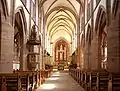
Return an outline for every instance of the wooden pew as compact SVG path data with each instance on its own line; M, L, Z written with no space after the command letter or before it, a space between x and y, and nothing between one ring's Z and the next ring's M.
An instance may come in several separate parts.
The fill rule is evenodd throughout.
M21 71L19 72L18 73L19 77L20 75L21 87L22 91L32 91L32 88L30 82L30 77L32 73L32 72L25 71ZM31 80L32 80L32 79L31 78Z
M48 77L50 77L52 73L52 69L48 69Z
M43 70L45 71L44 76L46 78L50 77L49 76L49 70L47 69L48 70Z
M76 77L77 79L76 75L77 71L76 73L76 69L73 69L73 77L76 81L77 80Z
M79 69L78 76L78 82L80 85L81 81L81 71Z
M47 70L49 69L45 70L42 70L40 71L41 75L40 73L41 80L41 84L46 81L44 80L49 77L51 72L51 70Z
M9 73L0 73L0 88L2 88L2 87L4 84L5 82L6 86L7 87L3 86L8 89L6 90L8 91L32 91L38 87L39 86L40 76L40 72L36 71L38 72L34 71L35 72L29 71L17 71L19 72ZM4 78L5 81L4 82L2 81ZM1 91L1 89L0 90Z
M86 89L88 89L85 91L108 91L108 77L109 73L107 72L88 72L88 76L87 77L88 79L86 83L87 85Z
M80 84L83 88L85 77L85 75L83 71L81 73L81 77L80 82L81 82Z
M80 70L78 69L76 69L76 80L79 84L80 80Z
M39 71L37 72L36 73L35 78L36 84L35 88L38 88L36 87L40 86L40 71Z
M81 83L81 71L80 70L71 68L70 70L69 68L69 74L79 83Z
M2 81L0 82L1 84L1 90L6 88L7 90L8 91L20 91L20 86L21 88L20 84L19 80L20 82L20 77L19 79L18 74L14 73L2 73L4 74L0 74L0 77Z
M84 82L83 87L86 91L90 91L88 90L89 88L88 89L89 85L90 78L88 72L84 72L84 80L83 84Z
M111 73L109 76L108 91L120 91L120 73Z
M75 80L77 81L77 69L74 69L74 74L73 75Z
M71 77L72 72L71 68L70 70L69 68L69 74Z
M108 72L103 70L97 71L91 71L87 72L74 69L69 69L69 73L75 80L79 82L82 87L85 88L86 91L120 91L120 73L111 73L111 74Z
M88 87L88 84L90 80L89 79L89 75L86 71L82 71L84 72L81 72L81 81L80 85L87 91Z
M98 72L97 75L97 82L96 86L97 84L96 88L97 86L96 91L108 91L108 79L109 73L107 72Z
M97 76L97 72L87 72L89 81L87 83L87 91L96 91L96 86Z
M20 74L21 84L21 88L25 91L31 91L35 89L39 86L40 76L40 72L38 71L21 71L17 73Z

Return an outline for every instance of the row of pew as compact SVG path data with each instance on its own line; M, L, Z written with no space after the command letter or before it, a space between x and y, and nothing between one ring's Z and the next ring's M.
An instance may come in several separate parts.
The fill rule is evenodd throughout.
M120 91L120 73L111 73L104 71L88 71L90 72L86 71L82 71L77 69L69 69L69 74L82 86L85 90L86 91Z
M51 73L51 70L43 70L39 71L18 71L11 73L0 73L0 89L1 87L0 91L36 91L34 90L38 88L37 87L45 81L45 78L49 77Z

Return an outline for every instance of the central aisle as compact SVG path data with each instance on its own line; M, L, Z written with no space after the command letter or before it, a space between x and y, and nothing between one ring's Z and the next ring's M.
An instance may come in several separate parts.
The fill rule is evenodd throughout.
M71 76L66 72L59 71L57 72L53 72L52 76L50 78L46 79L45 83L40 86L36 91L84 91L84 90Z

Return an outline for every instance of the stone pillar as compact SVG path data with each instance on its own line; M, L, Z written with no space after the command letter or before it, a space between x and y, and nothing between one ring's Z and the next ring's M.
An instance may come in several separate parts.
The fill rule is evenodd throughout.
M87 70L88 70L88 54L87 43L84 48L84 69Z
M111 72L120 72L120 9L118 2L115 3L118 3L113 5L117 5L119 6L116 6L112 12L111 14L111 9L112 9L114 8L111 8L111 2L108 0L107 1L107 6L105 7L109 7L107 9L107 14L108 22L107 20L108 29L107 27L108 33L108 71Z
M99 64L98 59L98 37L93 36L93 40L91 42L90 53L91 51L90 60L89 58L90 68L92 70L98 70L100 66L98 66L102 64Z
M1 37L1 52L0 56L1 54L0 63L0 72L4 72L5 73L14 71L13 70L13 55L14 51L13 53L14 41L14 30L12 26L7 22L2 22Z
M120 72L120 30L119 25L120 27L119 22L119 16L116 15L116 19L114 20L112 20L111 24L108 30L108 71L111 72Z

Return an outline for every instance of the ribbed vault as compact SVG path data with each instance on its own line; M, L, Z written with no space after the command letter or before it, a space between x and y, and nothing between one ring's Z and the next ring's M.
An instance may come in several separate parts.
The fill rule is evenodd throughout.
M44 24L46 25L44 25L47 37L49 38L50 42L55 42L60 38L66 39L69 42L67 43L71 43L73 42L74 44L76 33L77 33L78 25L79 15L80 11L83 6L84 0L42 0L40 1L40 5L43 9L44 13Z
M74 31L76 31L77 23L76 25L77 21L76 23L77 16L76 12L72 11L74 10L68 9L68 7L58 6L59 7L55 7L55 9L51 9L46 16L46 25L47 35L49 35L51 39L53 38L52 37L56 36L56 35L60 37L62 37L66 36L65 35L63 36L63 34L67 34L66 35L67 36L71 38L66 38L70 43L72 40L73 35L74 37ZM55 41L51 40L52 41L54 42ZM58 34L59 32L59 36Z

